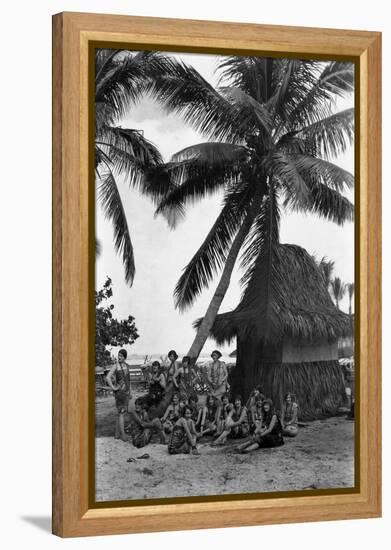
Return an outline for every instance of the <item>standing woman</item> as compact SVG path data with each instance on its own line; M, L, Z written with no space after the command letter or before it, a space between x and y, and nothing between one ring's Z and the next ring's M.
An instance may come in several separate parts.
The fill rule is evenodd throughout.
M206 373L209 386L210 384L211 391L210 393L220 402L222 396L227 390L228 371L225 363L219 359L223 356L219 350L214 350L211 355L212 361L208 361Z
M189 356L183 356L182 363L174 375L174 383L179 389L182 394L186 395L187 399L193 392L193 386L194 374L193 370L190 365L191 361Z
M280 420L274 410L272 399L266 399L263 403L263 425L257 427L252 438L252 439L237 448L237 450L243 453L248 453L261 448L271 448L280 446L284 444L282 433L282 428Z
M179 365L177 361L178 355L175 350L170 350L168 353L169 365L166 372L166 385L167 391L178 390L178 385L176 380L178 371L179 369Z
M290 437L295 437L298 433L298 406L295 399L294 395L291 393L287 393L284 398L284 400L281 417L282 417L282 423L283 435Z
M128 439L125 433L125 415L128 411L129 400L131 399L129 366L125 361L127 357L127 352L125 349L121 349L118 353L118 363L114 364L107 375L106 380L109 386L113 390L117 411L115 433L115 438L127 441Z

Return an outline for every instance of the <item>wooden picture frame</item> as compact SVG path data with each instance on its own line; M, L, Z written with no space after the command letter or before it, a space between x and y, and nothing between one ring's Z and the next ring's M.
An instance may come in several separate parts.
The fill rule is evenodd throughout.
M381 220L381 124L381 34L376 32L288 27L76 13L61 13L53 17L53 533L63 537L238 526L343 519L378 517L381 513L381 284ZM90 187L88 136L92 133L88 114L90 97L88 88L89 50L91 43L128 44L137 49L160 49L170 51L229 52L327 58L342 56L354 62L356 67L356 187L359 199L356 209L356 282L359 287L356 300L357 324L358 395L357 450L358 482L354 490L331 495L313 492L292 497L270 494L265 498L244 498L228 500L113 507L91 507L89 498L90 468L89 423L90 377L89 324L93 283L90 275L92 219L88 206Z

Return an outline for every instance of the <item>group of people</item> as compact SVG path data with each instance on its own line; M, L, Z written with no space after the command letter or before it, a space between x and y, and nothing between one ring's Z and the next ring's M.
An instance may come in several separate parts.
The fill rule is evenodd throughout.
M116 428L115 437L127 441L129 432L134 446L140 448L148 444L154 432L158 435L160 442L167 445L169 454L199 454L198 443L206 436L212 437L211 446L224 445L228 439L240 439L244 441L236 447L237 452L248 453L260 448L280 446L284 444L283 436L294 437L298 432L298 406L293 393L287 393L284 398L281 414L277 414L271 399L265 397L260 387L254 388L246 404L240 395L230 400L227 366L221 359L222 355L217 349L210 354L212 359L203 370L203 376L208 387L208 394L204 405L200 406L197 393L193 389L198 375L191 366L190 358L185 356L179 365L177 353L172 349L168 354L169 364L163 372L160 363L156 361L152 363L148 395L136 398L133 408L129 409L128 405L131 398L129 369L126 363L126 350L120 350L118 354L118 363L114 365L107 375L107 381L114 394L117 410ZM128 413L130 421L125 429L125 417Z

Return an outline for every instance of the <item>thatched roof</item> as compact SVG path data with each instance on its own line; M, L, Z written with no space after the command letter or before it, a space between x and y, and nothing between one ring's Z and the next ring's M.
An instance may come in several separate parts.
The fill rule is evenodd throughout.
M218 344L229 343L237 336L244 338L253 337L276 343L287 337L296 339L302 342L308 342L324 339L334 340L349 331L349 316L336 308L330 296L318 267L313 258L301 247L289 244L279 244L274 256L272 268L261 258L237 308L233 311L217 315L211 334ZM272 272L271 283L267 284L269 272ZM195 326L199 326L201 320L197 320Z

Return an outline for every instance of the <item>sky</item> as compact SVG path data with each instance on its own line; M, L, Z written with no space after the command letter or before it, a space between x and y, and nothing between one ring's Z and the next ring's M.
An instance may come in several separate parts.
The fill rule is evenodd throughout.
M186 354L196 334L191 325L195 319L203 316L218 282L218 276L188 311L181 313L174 308L173 291L182 271L203 241L220 210L222 197L221 192L188 208L185 219L174 231L169 229L164 218L154 216L154 207L151 201L129 187L120 176L118 182L123 203L126 212L135 254L136 274L132 288L125 284L122 261L114 250L112 223L105 219L99 204L96 209L96 234L102 245L102 252L96 263L96 288L101 288L107 276L113 280L113 294L114 314L118 319L133 315L140 336L129 350L132 354L166 354L168 350L175 349L181 354ZM344 282L354 282L354 223L346 224L342 227L314 216L292 213L281 215L280 242L298 244L320 259L324 256L335 262L335 276L339 276ZM165 113L159 105L148 97L130 108L129 112L118 124L124 128L136 128L144 131L144 135L158 147L165 161L169 161L172 154L188 146L205 141L203 137L185 124L179 116ZM217 85L217 77L214 71L218 57L202 54L174 54L197 69L212 85ZM232 276L230 287L220 308L220 313L235 309L241 297L240 270L236 267ZM354 151L352 147L344 154L333 161L350 172L354 173ZM338 101L337 110L353 107L353 95ZM217 346L212 339L208 339L202 354L208 354ZM236 347L234 343L220 348L225 354ZM344 310L348 310L348 300L346 296L339 306Z

